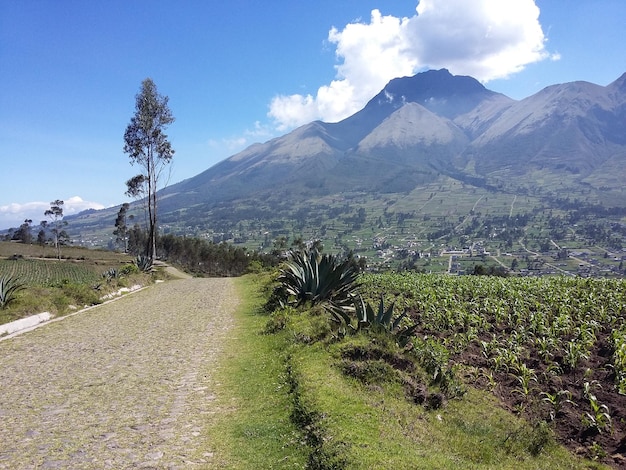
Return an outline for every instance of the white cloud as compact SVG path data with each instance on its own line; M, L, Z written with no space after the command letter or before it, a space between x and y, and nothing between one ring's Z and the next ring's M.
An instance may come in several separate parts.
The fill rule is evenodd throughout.
M372 10L369 23L359 22L350 23L341 30L332 27L327 40L336 46L336 55L340 63L336 67L336 79L318 89L316 96L295 94L277 96L271 101L269 115L281 131L318 119L330 122L341 120L359 110L393 78L410 75L428 68L446 68L455 74L470 75L484 82L509 76L522 70L526 65L546 59L549 55L545 49L545 38L539 19L539 9L533 0L420 0L412 17L400 18L382 15L379 10ZM558 55L553 55L551 59L558 60Z
M525 65L542 60L548 57L545 47L545 37L538 19L539 9L532 0L481 0L477 1L457 0L421 0L417 7L418 15L411 20L408 35L412 50L417 54L424 65L435 68L447 67L454 73L471 75L484 82L499 78L504 78L523 69Z
M256 142L263 141L276 137L276 127L264 124L259 121L255 121L251 129L246 129L241 135L215 140L217 139L211 139L207 141L208 145L213 151L221 153L225 156L229 156L242 150L251 144Z
M19 227L26 219L32 220L34 224L39 224L42 220L46 220L44 214L46 210L50 209L50 202L46 202L34 201L35 202L17 203L12 203L0 206L0 229L15 228ZM76 214L87 209L104 209L104 205L96 202L84 201L80 196L74 196L64 200L63 211L64 216Z

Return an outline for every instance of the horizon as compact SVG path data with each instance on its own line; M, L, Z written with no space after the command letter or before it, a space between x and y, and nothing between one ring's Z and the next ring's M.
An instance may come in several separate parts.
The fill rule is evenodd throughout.
M312 11L303 6L280 2L267 9L241 0L232 5L211 6L193 2L185 9L173 9L166 1L152 3L146 24L129 33L125 28L146 1L131 5L116 1L106 6L67 2L68 9L57 9L57 2L17 3L0 0L0 42L7 47L0 50L6 73L0 73L0 150L7 169L0 177L4 190L0 199L0 229L17 228L27 218L38 224L53 199L64 199L66 217L85 210L117 206L130 200L124 197L125 181L136 173L123 151L123 131L133 114L134 98L144 77L152 76L161 94L167 95L176 121L167 131L174 150L171 185L194 176L257 142L266 142L316 118L335 123L360 109L393 78L446 67L452 74L474 76L488 88L519 101L550 85L583 80L605 86L621 77L626 51L619 38L626 5L612 0L602 0L592 5L559 5L543 0L507 3L509 9L497 8L498 0L456 0L467 18L456 17L437 0L408 1L391 6L353 0L336 7L330 1ZM164 12L170 13L174 31L163 38L154 35L150 26L166 23ZM454 26L467 50L461 52L448 31ZM482 47L479 57L470 57L471 46L478 44ZM199 44L207 49L204 56L194 51ZM123 39L110 39L117 31ZM605 57L598 50L612 51Z

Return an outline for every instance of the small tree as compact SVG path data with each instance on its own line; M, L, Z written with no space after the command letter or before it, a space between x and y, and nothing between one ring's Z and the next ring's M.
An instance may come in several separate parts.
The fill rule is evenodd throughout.
M58 260L61 258L60 249L60 239L68 235L60 228L67 224L67 222L63 220L63 210L64 200L55 200L50 203L50 209L46 210L44 214L45 216L50 218L53 225L51 230L54 236L54 242Z
M142 168L142 172L126 182L128 190L126 194L132 197L143 198L146 205L147 215L148 243L146 249L146 255L151 259L156 258L157 216L157 195L158 187L163 171L174 155L174 151L164 132L165 128L175 120L168 106L168 97L159 94L155 84L149 77L142 82L141 91L136 96L135 113L126 129L124 136L124 152L128 154L132 165L137 164Z
M18 240L25 244L28 244L32 242L32 236L31 227L32 219L25 219L23 224L19 228L13 235L13 239Z
M124 252L127 253L128 251L128 235L129 229L127 225L127 218L133 219L133 215L128 216L127 213L130 206L128 203L124 203L120 208L117 217L115 221L115 229L113 233L116 237L116 243L123 246Z

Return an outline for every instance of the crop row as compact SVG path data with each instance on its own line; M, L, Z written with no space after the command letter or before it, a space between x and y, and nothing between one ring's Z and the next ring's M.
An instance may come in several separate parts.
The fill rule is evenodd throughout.
M97 282L101 279L101 274L91 266L78 263L41 260L21 259L17 260L0 260L0 276L4 275L14 277L24 284L32 286L50 286L62 282L67 282L79 284L89 284Z
M417 326L418 341L432 341L447 349L451 361L473 381L497 392L514 411L535 413L533 418L556 422L558 427L578 430L573 440L602 443L603 449L610 449L626 429L626 281L617 279L545 278L504 278L469 276L460 277L404 274L367 274L360 277L361 291L366 298L375 299L383 295L388 302L394 301L399 308L406 307Z

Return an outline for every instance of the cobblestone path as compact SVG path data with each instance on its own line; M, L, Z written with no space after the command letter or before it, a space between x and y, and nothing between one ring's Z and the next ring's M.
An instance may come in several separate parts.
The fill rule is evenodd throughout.
M211 374L216 366L222 340L233 324L232 313L238 302L232 279L185 279L162 283L66 319L0 342L0 469L110 469L151 468L159 469L210 468L214 455L204 430L211 415L217 412Z

